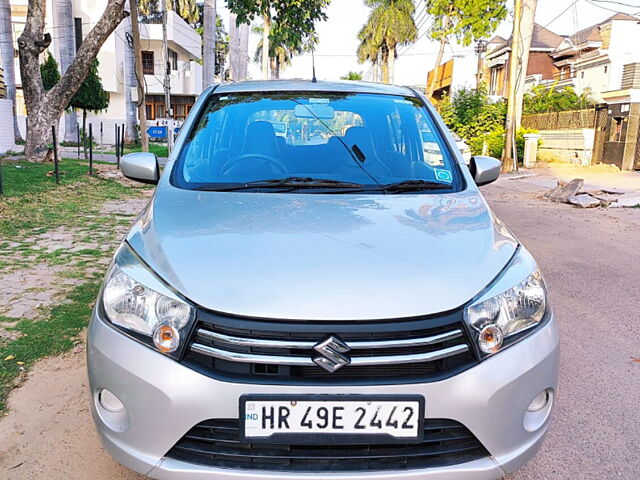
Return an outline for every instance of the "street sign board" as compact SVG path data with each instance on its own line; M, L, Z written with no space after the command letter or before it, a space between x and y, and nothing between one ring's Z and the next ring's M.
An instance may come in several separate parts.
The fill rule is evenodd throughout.
M167 136L167 127L165 126L153 126L148 128L147 132L150 137L155 138L166 138Z

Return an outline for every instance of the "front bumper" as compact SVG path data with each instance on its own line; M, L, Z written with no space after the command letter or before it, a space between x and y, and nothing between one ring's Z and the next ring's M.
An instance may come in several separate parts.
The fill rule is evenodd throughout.
M524 415L531 400L544 389L551 388L555 391L559 356L559 342L553 318L528 338L470 369L443 381L422 384L324 387L318 393L318 387L226 383L200 374L125 336L108 325L94 313L89 332L87 355L92 402L91 409L103 445L115 459L127 467L156 479L225 480L281 480L299 478L307 480L357 480L496 479L519 468L538 451L548 427L548 417L536 431L528 431L523 424ZM328 473L272 472L212 468L179 461L163 457L187 431L200 422L215 418L238 418L239 397L244 394L420 394L426 398L426 417L456 420L466 426L491 453L491 457L448 467L403 471ZM118 419L115 426L96 406L96 392L103 388L110 390L125 404L126 414Z

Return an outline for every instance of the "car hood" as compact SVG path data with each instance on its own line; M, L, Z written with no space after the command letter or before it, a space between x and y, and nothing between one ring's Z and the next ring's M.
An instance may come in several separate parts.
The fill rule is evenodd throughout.
M494 218L481 195L475 190L444 194L379 195L200 192L162 186L130 232L127 240L140 257L167 283L196 304L216 311L252 317L318 320L345 320L403 318L447 311L465 304L491 282L505 266L517 249L517 242L505 227Z

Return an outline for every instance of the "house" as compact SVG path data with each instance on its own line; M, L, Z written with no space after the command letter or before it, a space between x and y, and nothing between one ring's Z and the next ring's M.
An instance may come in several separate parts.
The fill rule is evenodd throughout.
M472 47L465 50L461 50L446 56L444 61L435 69L429 71L424 89L427 90L433 78L434 71L436 76L436 84L433 97L437 101L441 100L444 96L449 95L455 90L467 87L476 87L476 76L478 64L477 56Z
M565 40L563 37L536 23L533 30L528 63L526 73L527 77L533 76L539 81L552 81L557 75L559 70L550 54ZM489 41L484 59L485 78L488 84L489 95L500 97L508 97L507 81L511 56L511 38L507 39L497 36Z
M201 41L200 35L172 10L168 15L167 28L171 90L171 106L177 123L186 118L198 95L202 92ZM101 133L105 143L114 142L114 125L125 123L126 112L125 101L125 58L127 49L131 48L131 40L127 33L126 19L116 29L105 42L98 55L99 71L104 89L110 93L110 103L107 110L98 114L89 114L89 119L93 124L96 137ZM150 124L160 124L166 116L163 84L164 74L162 47L162 27L160 18L141 18L140 35L146 90L145 102L147 115ZM100 18L104 10L104 2L73 0L74 39L76 51L84 38ZM52 34L52 43L48 50L60 64L60 45L66 40L57 26L55 0L47 3L45 31ZM10 0L15 42L23 30L27 12L27 0ZM24 136L26 127L26 111L22 92L16 44L16 74L17 96L16 103L20 127ZM64 122L60 122L60 138L64 138Z
M640 35L640 18L623 13L617 13L603 21L581 30L565 39L550 55L558 71L554 78L559 86L572 86L578 94L587 91L596 102L604 101L603 92L619 89L623 81L624 66L640 62L640 42L635 41Z

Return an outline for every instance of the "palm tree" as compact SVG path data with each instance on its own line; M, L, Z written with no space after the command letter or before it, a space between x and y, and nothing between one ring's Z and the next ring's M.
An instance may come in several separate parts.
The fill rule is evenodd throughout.
M11 100L13 104L14 130L15 141L17 142L22 140L17 122L16 107L16 94L15 75L14 52L13 29L11 19L11 9L9 0L0 0L0 58L4 71L4 78L6 89L7 98Z
M366 0L366 4L373 9L367 22L358 35L361 42L358 56L361 62L367 60L372 61L379 53L383 75L383 83L393 82L395 60L397 53L397 47L415 42L418 33L414 18L415 4L413 0Z
M55 0L56 26L57 27L55 31L58 36L58 45L61 74L64 74L73 61L76 51L75 33L73 11L73 0ZM76 112L71 109L64 113L65 129L64 141L73 142L77 141L76 135L77 123L77 117Z
M291 61L293 56L301 53L301 49L297 47L292 47L278 43L276 40L271 39L269 46L269 64L271 73L270 77L276 79L280 79L280 71L286 67L291 65ZM258 42L254 56L254 61L257 63L261 63L263 56L263 38ZM262 36L264 30L263 26L253 26L253 32Z

